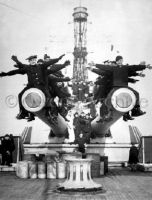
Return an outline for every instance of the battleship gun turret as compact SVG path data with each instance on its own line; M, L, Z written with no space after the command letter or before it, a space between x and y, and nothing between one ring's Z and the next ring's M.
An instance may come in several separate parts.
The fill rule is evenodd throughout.
M55 123L52 118L48 118L46 115L46 109L47 100L45 94L40 89L36 88L31 88L27 90L26 90L22 96L22 104L25 109L26 110L33 113L40 119L49 126L57 138L58 137L65 137L67 133L67 125L63 117L58 113L57 118Z
M99 84L100 85L99 90L102 89L104 94L100 91L100 98L98 95L98 100L102 99L102 104L100 108L100 115L95 118L92 122L91 124L93 133L98 137L104 137L107 132L114 123L123 116L123 118L126 114L130 118L123 120L126 121L129 119L133 119L131 116L136 117L140 116L146 113L140 110L140 102L139 93L132 88L128 86L128 82L135 83L137 80L129 77L135 76L139 76L143 77L145 76L141 73L137 73L136 71L142 71L147 68L152 70L152 66L143 64L137 65L122 65L123 58L119 55L118 58L116 56L116 61L115 63L110 65L90 63L88 68L93 72L99 75L100 79ZM129 111L131 111L132 116L129 115Z
M20 93L18 97L19 101L19 105L20 111L19 116L18 114L17 119L23 119L27 118L28 115L32 115L33 117L32 113L42 120L44 122L49 126L50 126L53 133L58 137L63 137L68 135L66 122L60 114L58 114L58 109L54 101L54 94L52 95L50 91L52 86L52 90L53 90L55 86L49 85L50 80L52 80L54 84L55 83L60 81L62 82L71 80L68 77L66 78L55 76L55 72L56 74L59 73L61 77L62 75L59 71L69 65L70 65L70 61L65 61L64 64L59 64L53 65L57 62L64 56L64 54L59 57L55 59L49 59L49 61L47 61L41 64L37 64L36 61L37 55L31 56L30 57L26 59L29 60L29 65L23 64L20 62L16 56L12 56L12 60L16 62L17 66L15 66L19 69L8 71L10 72L4 72L0 73L0 77L8 76L12 76L18 74L24 75L26 74L28 79L28 83L26 87ZM34 117L31 119L30 117L30 121L34 119Z
M107 132L114 123L119 119L127 112L131 111L134 107L137 99L135 93L134 95L133 91L128 88L126 88L122 87L124 88L113 89L110 91L106 99L104 100L105 104L102 104L100 109L106 105L107 106L108 112L108 113L110 116L110 120L106 120L106 118L103 122L98 123L102 116L99 116L94 119L91 124L93 132L95 133L96 137L104 137Z

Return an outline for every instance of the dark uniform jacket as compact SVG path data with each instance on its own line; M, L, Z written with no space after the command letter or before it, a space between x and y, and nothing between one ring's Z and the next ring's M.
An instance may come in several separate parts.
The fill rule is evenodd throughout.
M1 73L1 76L10 76L18 74L23 74L21 75L27 74L28 80L28 86L32 87L43 86L48 86L48 75L56 72L64 68L65 67L64 63L63 65L54 65L48 69L48 67L58 61L60 59L54 59L39 65L37 65L37 64L33 66L34 65L29 65L21 64L20 62L20 68L16 70L13 70L9 72L5 73Z
M72 87L73 93L73 94L78 96L79 90L78 91L79 86L78 83L73 83Z
M128 80L129 74L134 73L134 72L143 70L147 67L144 65L121 65L123 66L114 65L116 66L110 65L96 64L96 68L97 68L106 72L112 72L113 76L113 86L119 87L128 86Z
M95 82L96 86L95 84L94 91L94 99L103 98L105 98L107 94L108 94L111 89L112 85L112 72L108 71L106 71L98 69L92 69L91 71L99 75L100 75Z
M73 124L75 127L79 126L79 117L75 117L74 115Z
M112 74L112 72L110 71L104 70L93 68L91 71L99 75L103 76L107 75L111 76Z
M8 151L10 152L10 153L14 151L15 147L13 141L12 143L11 139L5 140L7 139L3 139L2 142L2 153L4 153Z
M10 138L8 140L4 138L2 141L2 148L1 146L2 150L1 148L2 158L2 165L10 165L11 162L12 164L12 153L15 149L14 140Z
M78 151L82 153L85 153L85 148L86 138L84 137L80 138L79 136L75 141L76 144L78 144Z
M130 149L129 154L129 159L128 163L131 164L137 164L139 161L138 157L139 151L137 147L136 146L132 146Z
M71 80L70 79L69 77L58 77L54 75L56 74L50 74L49 77L49 87L51 91L51 93L54 97L58 96L60 98L64 98L69 97L71 96L67 89L67 87L65 87L63 82L67 82Z

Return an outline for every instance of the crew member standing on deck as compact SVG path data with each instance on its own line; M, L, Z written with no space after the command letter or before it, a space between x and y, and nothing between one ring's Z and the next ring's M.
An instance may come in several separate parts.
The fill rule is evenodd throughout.
M11 137L7 134L6 134L3 139L2 142L2 165L6 165L11 166L12 160L12 153L15 149L14 141L13 140L11 135Z
M137 147L136 148L135 144L132 143L132 145L129 152L129 159L128 163L130 164L131 170L132 171L136 171L136 166L139 161L138 157L139 151Z

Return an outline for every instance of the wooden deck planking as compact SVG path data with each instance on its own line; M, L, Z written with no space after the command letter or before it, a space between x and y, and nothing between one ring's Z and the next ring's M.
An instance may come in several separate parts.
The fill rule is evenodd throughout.
M98 183L102 184L103 188L107 192L98 194L99 193L94 193L93 195L88 193L84 195L77 193L73 195L67 194L62 194L51 192L56 188L57 184L65 180L53 179L52 180L46 179L21 179L16 177L14 172L0 172L0 200L58 200L114 200L152 200L152 172L132 172L128 170L130 169L124 168L114 168L109 170L109 172L106 176L94 179Z

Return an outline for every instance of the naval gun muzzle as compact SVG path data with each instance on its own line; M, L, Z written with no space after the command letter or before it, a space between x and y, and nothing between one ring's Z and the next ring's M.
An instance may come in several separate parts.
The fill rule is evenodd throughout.
M115 88L110 91L107 97L104 101L105 105L107 106L108 110L111 114L111 120L107 121L106 120L102 123L98 123L98 122L102 117L103 116L98 116L93 120L91 124L92 128L92 131L95 133L96 137L104 137L105 135L112 125L124 115L124 113L131 111L134 107L137 99L135 94L131 88L123 87L121 88ZM102 104L100 109L101 109L103 105Z
M66 122L62 116L58 113L56 121L56 123L53 122L51 118L49 119L46 115L46 109L50 109L46 107L47 101L47 99L43 91L37 88L30 88L23 93L22 98L22 104L25 109L26 110L33 113L41 120L49 126L57 138L58 137L65 137L65 136L67 133L67 126Z

